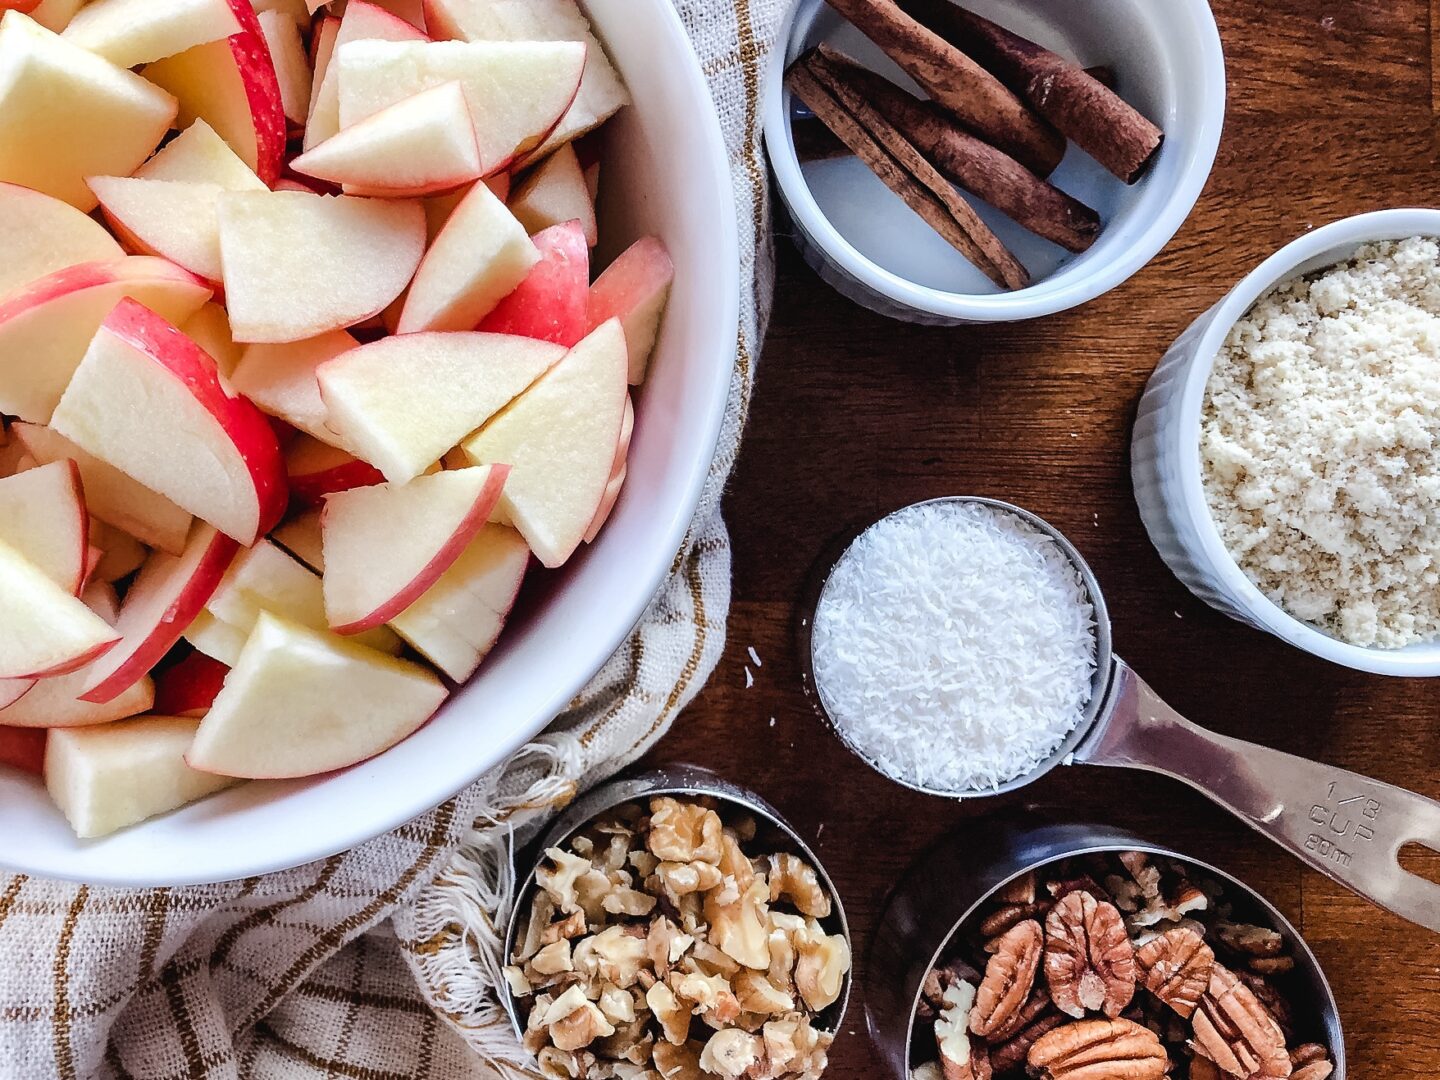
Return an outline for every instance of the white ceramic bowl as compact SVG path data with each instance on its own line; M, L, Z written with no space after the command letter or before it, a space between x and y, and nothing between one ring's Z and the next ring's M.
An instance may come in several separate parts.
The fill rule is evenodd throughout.
M1126 187L1073 145L1052 178L1057 186L1101 212L1102 235L1088 251L1077 256L1031 234L991 208L977 203L977 210L1032 273L1032 286L1004 293L938 236L855 157L800 163L792 131L794 100L782 83L785 67L808 48L823 40L908 87L915 88L880 51L820 0L798 0L781 35L787 46L774 52L765 87L765 138L779 191L795 226L795 242L821 277L848 298L881 314L911 322L941 325L1022 320L1055 313L1084 303L1112 289L1141 269L1175 234L1198 198L1214 161L1224 117L1225 70L1218 30L1205 0L964 0L968 7L1087 65L1105 64L1116 72L1120 93L1165 131L1165 143L1140 182Z
M475 678L426 726L392 750L347 771L305 781L251 783L97 841L77 841L38 783L0 769L0 865L35 874L121 885L180 884L234 879L300 864L354 846L443 802L542 730L620 645L658 588L683 540L711 464L732 374L738 315L738 252L735 214L727 158L714 107L687 36L669 0L583 0L588 13L636 101L612 122L606 142L600 214L603 261L648 232L664 238L677 268L674 291L648 381L639 398L626 490L600 539L559 573L536 573L500 644Z
M1428 209L1393 209L1346 218L1310 232L1276 252L1182 333L1156 367L1141 400L1132 441L1132 472L1137 503L1152 542L1171 569L1194 594L1219 610L1319 657L1366 672L1404 676L1440 676L1440 642L1416 644L1397 651L1348 644L1288 615L1253 584L1228 554L1204 496L1199 448L1201 412L1214 359L1231 328L1267 290L1279 282L1348 259L1362 243L1421 235L1440 236L1440 211Z

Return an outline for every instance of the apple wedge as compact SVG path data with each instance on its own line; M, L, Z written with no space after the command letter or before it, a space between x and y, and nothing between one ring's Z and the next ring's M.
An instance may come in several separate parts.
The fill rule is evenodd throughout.
M607 484L601 503L584 536L584 543L593 543L606 522L618 499L628 473L628 452L633 432L634 418L633 401L627 396L626 406L619 444L618 444L610 478Z
M279 418L315 439L334 444L339 438L326 425L326 408L320 396L316 372L319 365L358 346L359 342L344 330L334 330L310 339L282 344L254 344L247 347L230 380L234 388L255 403L263 412Z
M207 611L201 611L184 631L183 638L199 652L228 666L232 666L238 658L247 638L247 632L216 618Z
M565 349L548 342L512 336L468 332L411 334L380 339L322 364L317 372L331 427L358 456L379 468L389 482L402 484L416 478L565 356Z
M36 728L71 728L105 724L147 712L153 704L154 686L150 676L144 676L108 703L97 704L80 700L78 695L90 670L87 666L58 677L40 679L32 689L12 705L0 711L0 724Z
M325 611L331 628L347 637L385 624L419 598L455 561L484 526L502 490L509 467L500 465L423 475L403 485L385 484L328 496L321 519L325 567L324 580Z
M376 6L422 30L426 29L425 25L422 0L374 0Z
M334 65L335 52L346 43L365 40L423 42L429 40L425 34L409 22L366 0L352 0L337 23L327 52L323 39L317 45L312 98L303 141L303 150L308 151L341 131L338 72Z
M228 318L224 308L212 301L204 305L192 316L179 325L181 330L215 361L221 375L228 377L234 372L243 353L243 348L234 342Z
M619 318L623 326L630 354L628 379L633 386L643 382L673 281L674 267L663 242L654 237L645 237L637 241L611 263L592 285L590 295L590 325L592 329L612 318Z
M78 596L85 581L88 564L88 517L78 468L73 461L59 461L0 480L0 539L29 561L63 590Z
M465 97L459 83L447 83L393 104L345 129L296 158L291 165L298 172L341 185L347 194L394 196L421 196L452 189L480 177L482 166Z
M272 531L271 539L317 573L323 573L323 541L320 523L321 509L315 508L293 516Z
M178 322L188 318L204 304L213 291L201 278L165 260L146 256L125 256L118 259L81 264L57 271L10 294L0 305L0 411L34 423L47 423L102 321L123 298L130 297Z
M267 185L279 178L286 141L285 117L277 74L255 13L248 0L226 0L242 29L226 39L196 46L146 66L142 73L150 82L170 92L179 103L179 126L184 128L196 119L204 119ZM131 170L91 169L90 174L107 173L121 176Z
M64 674L84 665L114 647L121 636L73 595L55 582L9 544L0 539L0 610L6 613L0 624L0 679L29 679Z
M309 776L349 766L378 754L412 733L433 714L448 694L442 682L427 670L332 634L311 630L266 613L262 614L223 687L200 726L186 758L191 767L232 777L269 778Z
M499 504L545 567L561 566L580 544L601 503L611 475L627 402L626 374L628 362L624 335L618 320L612 320L593 331L508 408L463 444L473 464L508 463L513 467Z
M303 436L295 441L287 452L286 463L292 501L302 506L318 506L328 494L384 483L385 478L374 466L358 459L343 449Z
M118 259L125 253L103 227L68 203L32 189L9 183L0 183L0 248L5 254L0 263L0 298L36 280L77 264Z
M42 776L47 736L45 729L36 729L0 726L0 765L6 766L38 776Z
M513 190L507 203L511 211L531 235L569 221L580 223L587 246L593 247L598 241L598 226L592 196L574 148L567 144L542 161Z
M469 678L497 640L517 596L532 557L526 542L516 530L488 523L437 582L392 621L391 626L407 642L457 683Z
M530 157L539 158L600 125L629 101L625 87L594 36L587 19L573 0L424 0L426 25L432 37L476 41L568 41L585 43L588 56L582 80L572 103L545 142Z
M182 552L193 517L161 495L145 487L106 462L85 451L52 429L18 422L13 428L18 440L39 463L44 464L68 459L74 461L80 473L88 511L95 517L151 546L173 553Z
M312 86L312 71L300 26L292 16L280 11L270 10L257 12L257 20L275 70L284 116L296 127L303 126L307 118Z
M102 727L51 732L46 746L44 768L47 790L80 839L101 837L161 813L169 812L235 783L230 778L194 770L183 760L198 727L197 720L170 716L142 716Z
M397 328L399 335L431 330L471 330L524 279L541 257L525 230L486 184L474 184L449 216L415 273Z
M158 714L199 719L207 712L217 695L229 670L228 666L198 651L191 653L156 676L154 709Z
M419 202L322 196L291 192L234 192L221 195L219 216L222 257L228 309L236 341L272 343L298 341L355 324L380 313L411 282L424 252L425 228L423 208Z
M143 564L149 551L140 541L121 530L97 518L91 517L88 530L90 546L97 548L103 553L99 562L90 573L89 585L112 583L131 574Z
M73 17L61 35L66 41L95 53L121 68L130 68L173 55L195 46L224 39L241 32L242 28L227 0L167 0L162 5L150 0L93 0Z
M532 240L541 257L523 281L490 312L476 328L480 331L537 338L570 348L588 333L589 279L589 254L587 242L580 221L568 221L537 233Z
M85 0L41 0L38 4L31 0L19 0L17 10L25 11L28 6L30 17L40 25L56 33L61 33L85 2Z
M247 636L263 610L315 630L329 630L321 577L274 543L263 539L256 546L241 553L206 605L206 613ZM360 643L392 655L401 651L399 639L386 627L377 625L354 638Z
M449 82L459 82L465 92L485 176L506 169L520 155L541 145L573 102L586 62L586 45L573 42L416 42L363 40L338 44L331 67L339 82L339 121L342 130L408 97Z
M176 116L176 99L140 77L52 33L13 9L0 19L0 157L0 180L20 184L57 197L88 213L96 203L83 178L98 174L128 175L155 149Z
M242 544L251 544L281 519L288 497L283 463L275 433L262 413L250 401L235 395L222 383L214 360L177 329L140 304L126 299L107 317L54 413L54 429L80 446L113 465Z
M113 230L132 253L162 257L216 286L221 281L222 273L217 212L218 200L224 189L214 185L127 177L90 177L88 182Z
M264 190L266 186L255 173L203 119L197 119L132 174L137 178L213 185L226 190Z

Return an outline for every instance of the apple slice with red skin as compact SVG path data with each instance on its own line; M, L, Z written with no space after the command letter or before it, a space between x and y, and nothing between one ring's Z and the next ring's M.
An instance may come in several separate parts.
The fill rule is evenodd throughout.
M347 331L337 330L301 341L276 344L254 344L247 347L230 378L231 385L267 414L278 418L315 439L333 444L339 439L326 425L327 410L321 398L315 372L319 365L360 345Z
M321 509L317 507L297 514L285 521L272 532L271 539L317 573L324 573L323 542L320 523Z
M248 0L227 0L242 30L228 38L198 46L148 65L142 72L148 80L173 94L181 102L178 126L184 129L194 118L203 118L268 186L279 178L286 142L286 123L278 78L255 11Z
M547 341L569 348L575 345L588 333L589 279L589 253L587 241L580 222L571 221L542 230L530 238L542 257L524 280L487 315L476 328L480 331L529 337Z
M161 715L195 718L203 717L217 696L230 667L198 651L190 653L177 663L161 672L155 678L155 711Z
M345 450L302 435L291 445L286 457L291 497L296 504L302 506L319 506L329 494L383 483L386 479L375 467L356 458Z
M588 544L594 542L617 502L628 472L628 452L633 432L634 418L633 401L627 396L625 416L610 479L607 484L600 506L585 535L584 542Z
M62 34L64 39L103 57L120 68L130 68L170 56L196 46L228 38L243 29L227 0L168 0L162 5L150 0L94 0L76 14Z
M590 325L592 329L611 318L619 318L624 329L630 356L629 381L633 386L643 382L673 281L674 267L664 243L654 237L645 237L635 242L602 272L590 289Z
M38 680L30 691L9 707L0 711L0 724L36 728L68 728L105 724L149 711L153 705L154 681L146 674L112 700L102 704L86 702L77 697L89 673L89 666L76 671L57 677Z
M275 71L284 116L297 129L303 127L307 117L312 88L312 70L300 27L293 17L282 12L272 10L257 12L257 20Z
M409 22L366 0L355 0L347 4L343 15L336 22L328 43L318 36L326 33L324 23L317 33L316 56L311 100L302 147L308 151L341 131L338 73L334 66L335 53L342 46L353 41L368 40L424 42L429 40L425 34Z
M125 253L100 224L68 203L32 189L15 184L0 182L0 250L6 254L0 265L0 299L35 280L77 264L118 259Z
M179 557L156 552L148 559L124 598L116 625L123 641L92 666L79 698L98 705L112 700L149 673L183 634L186 628L211 597L240 548L237 542L201 521L194 527L185 552Z
M263 612L221 691L201 724L186 759L192 768L224 775L251 778L299 777L328 772L368 759L402 740L429 719L448 694L443 682L420 665L397 659L334 634L305 628Z
M197 118L131 175L137 178L213 185L226 190L247 190L262 189L266 186L225 140L206 121Z
M76 670L116 646L120 636L67 589L61 587L8 543L0 541L0 610L6 613L0 624L0 679L31 679L60 675Z
M510 467L502 465L440 472L415 478L404 485L383 484L328 496L321 520L325 566L324 591L326 614L332 629L347 636L383 625L417 600L456 560L483 527L501 494Z
M0 725L0 765L8 766L37 776L43 775L43 766L47 736L46 730L42 728L24 728Z
M78 468L73 461L59 461L0 480L0 537L63 589L78 596L82 589L90 562L88 536L88 517Z
M140 304L125 299L107 317L54 413L54 429L84 448L121 469L240 542L248 545L281 520L288 498L283 462L276 437L266 417L245 398L232 394L220 377L215 362L181 331Z
M532 235L546 228L573 220L580 223L587 245L594 246L598 241L598 225L592 196L576 152L568 143L541 162L516 185L507 202L512 213Z
M100 561L91 572L89 584L112 584L136 571L144 562L148 554L146 547L138 540L123 531L96 518L92 518L90 528L91 541L102 553Z

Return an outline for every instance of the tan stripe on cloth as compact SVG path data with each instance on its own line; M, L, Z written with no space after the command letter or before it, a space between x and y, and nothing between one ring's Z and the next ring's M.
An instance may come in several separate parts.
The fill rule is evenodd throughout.
M785 5L781 0L675 0L706 70L728 143L741 236L742 324L720 447L687 543L641 626L545 735L443 808L345 854L284 873L216 886L130 892L0 876L0 1080L263 1078L389 1080L496 1076L473 1049L501 1061L516 1049L495 1003L481 945L494 937L494 912L505 884L509 829L526 834L583 787L631 762L658 738L709 677L723 648L729 600L730 546L718 509L747 411L773 277L758 97L762 75Z

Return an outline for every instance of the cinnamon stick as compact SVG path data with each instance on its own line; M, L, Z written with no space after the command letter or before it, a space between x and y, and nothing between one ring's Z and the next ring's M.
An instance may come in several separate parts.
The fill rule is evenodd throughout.
M925 89L929 96L955 115L959 121L983 139L1005 151L1041 176L1049 176L1065 154L1065 140L995 76L956 46L906 13L894 0L829 0L830 5L876 44Z
M1029 284L1029 273L947 181L871 107L850 95L844 87L830 87L810 65L811 53L795 63L786 74L786 84L873 172L948 242L1001 288L1017 289Z
M813 69L827 73L828 81L847 83L947 178L992 205L1030 231L1073 252L1083 252L1091 246L1100 232L1099 213L1034 175L1015 159L964 131L948 115L823 44L818 47Z
M980 62L1064 134L1125 183L1134 183L1153 159L1163 140L1163 132L1112 90L1075 63L995 23L946 0L899 0L904 11Z

